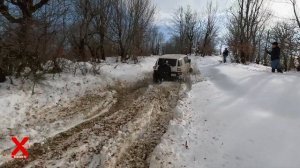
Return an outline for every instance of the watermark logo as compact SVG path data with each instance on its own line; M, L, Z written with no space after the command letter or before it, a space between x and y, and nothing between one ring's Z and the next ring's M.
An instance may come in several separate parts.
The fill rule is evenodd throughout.
M18 137L12 137L11 140L16 144L16 148L13 150L11 154L12 158L17 159L27 159L29 157L29 153L25 147L24 146L29 140L29 136L28 138L27 136L23 138L21 142L16 138ZM20 155L16 155L19 153L22 152L22 154Z

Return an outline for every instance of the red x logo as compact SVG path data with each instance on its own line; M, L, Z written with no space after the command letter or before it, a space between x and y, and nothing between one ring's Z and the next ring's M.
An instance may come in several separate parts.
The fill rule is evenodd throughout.
M29 137L24 137L20 143L16 137L12 137L12 141L16 144L16 148L13 151L11 155L12 155L12 158L22 158L26 159L30 156L29 155L28 151L24 148L24 144L29 140ZM23 156L16 156L16 155L20 150L23 154Z

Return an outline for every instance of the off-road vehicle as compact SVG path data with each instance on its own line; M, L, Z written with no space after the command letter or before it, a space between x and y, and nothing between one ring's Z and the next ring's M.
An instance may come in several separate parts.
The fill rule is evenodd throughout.
M153 77L153 81L156 83L169 80L181 80L183 81L188 77L192 70L191 65L191 60L185 55L166 55L159 57L154 67Z

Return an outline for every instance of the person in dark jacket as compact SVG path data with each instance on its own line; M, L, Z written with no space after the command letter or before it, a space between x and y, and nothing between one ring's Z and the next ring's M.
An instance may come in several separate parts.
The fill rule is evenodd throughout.
M164 64L159 66L158 69L158 78L161 83L163 80L169 80L171 76L171 68L167 60Z
M223 52L223 62L226 63L226 58L228 57L229 53L228 49L226 47L225 50Z
M272 43L272 50L271 52L266 49L266 52L271 55L271 62L272 72L275 73L276 68L277 70L277 72L282 73L283 73L281 69L280 62L280 53L281 51L279 47L277 42L273 42L275 43Z
M6 80L6 78L4 73L2 69L0 67L0 83L7 81Z

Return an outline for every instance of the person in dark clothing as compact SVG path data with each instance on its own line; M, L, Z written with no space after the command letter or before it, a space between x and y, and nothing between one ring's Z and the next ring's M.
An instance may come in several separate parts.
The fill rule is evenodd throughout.
M223 62L226 63L226 58L228 57L229 53L228 49L226 47L225 50L223 52Z
M163 80L169 80L171 76L171 68L169 64L168 65L168 61L167 60L164 64L159 66L158 69L158 78L161 83Z
M4 73L2 69L0 67L0 83L7 81L6 80L6 78Z
M280 53L281 51L279 47L277 42L273 42L275 43L272 43L272 51L268 51L266 48L266 52L271 55L271 62L272 72L275 73L276 68L277 70L277 72L282 73L283 73L281 69L280 62Z

